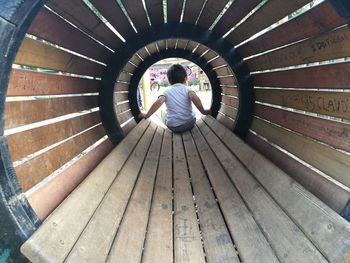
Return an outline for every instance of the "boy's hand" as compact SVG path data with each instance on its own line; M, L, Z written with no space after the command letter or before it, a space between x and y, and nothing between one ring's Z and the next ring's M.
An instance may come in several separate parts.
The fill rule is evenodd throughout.
M210 115L211 114L211 110L210 109L208 110L204 110L203 115Z
M146 114L141 112L138 116L140 120L141 119L146 119L147 118Z

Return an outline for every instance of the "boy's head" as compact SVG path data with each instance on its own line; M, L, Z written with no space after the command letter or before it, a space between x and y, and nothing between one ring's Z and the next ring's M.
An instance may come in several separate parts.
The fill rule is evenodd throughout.
M187 77L187 73L184 67L179 64L174 64L168 69L167 74L168 80L170 83L172 85L176 83L183 83L186 81Z

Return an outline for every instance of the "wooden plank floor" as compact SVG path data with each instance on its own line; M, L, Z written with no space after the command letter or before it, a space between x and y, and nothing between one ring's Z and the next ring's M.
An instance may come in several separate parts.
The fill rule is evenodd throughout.
M303 226L299 225L292 212L282 206L276 196L264 188L264 183L251 172L251 166L240 159L230 145L233 139L229 142L225 142L225 128L210 118L204 121L200 120L192 131L181 134L174 134L147 121L141 122L62 205L46 220L42 226L22 247L21 251L33 262L196 262L326 262L330 261L341 262L341 255L333 258L323 251L317 239L323 233L318 233L316 237L307 235ZM332 223L335 230L340 226L345 231L340 237L348 236L349 224L340 217ZM347 257L349 248L340 251ZM311 211L309 216L316 212Z

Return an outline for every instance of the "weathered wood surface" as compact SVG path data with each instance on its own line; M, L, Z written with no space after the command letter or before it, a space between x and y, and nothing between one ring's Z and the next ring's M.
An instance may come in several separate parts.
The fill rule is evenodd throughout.
M120 103L124 101L128 101L129 100L128 95L128 93L126 92L115 92L114 95L114 101L118 103Z
M149 25L145 10L144 9L142 1L126 0L122 2L126 9L128 14L133 22L138 32L140 32L146 29Z
M192 52L194 49L198 44L197 42L189 41L186 47L186 50L188 50Z
M209 61L218 56L219 55L215 52L211 50L209 50L204 56L203 54L203 59L206 59L204 60Z
M93 144L106 135L105 131L102 125L99 125L95 127L78 135L51 149L31 159L20 165L15 167L16 174L19 181L24 192L28 190L44 179L66 163L71 160L87 148Z
M116 82L114 86L115 89L113 90L116 92L124 91L128 91L129 89L129 84L120 82Z
M256 38L246 43L238 48L239 52L244 58L258 53L304 39L326 32L332 29L345 24L346 22L344 18L340 17L329 1L325 1L307 11L303 14L294 18Z
M344 89L349 89L350 87L349 82L350 84L350 63L347 62L343 63L339 63L327 65L310 67L288 70L255 74L252 74L253 81L255 86L266 87L296 88L309 88Z
M117 105L115 105L115 107L117 114L122 113L130 109L129 102L127 102Z
M237 85L236 80L234 76L230 76L226 77L221 77L218 79L221 86L235 86Z
M124 164L132 153L136 145L150 123L144 120L138 127L134 129L126 139L108 155L79 186L55 211L53 215L49 217L42 226L21 248L21 252L25 254L28 259L35 262L45 261L56 262L63 262L76 242L92 216L104 197L114 180L119 177L118 175ZM72 218L72 211L75 211L75 216ZM124 180L128 178L130 176L124 176ZM79 206L75 205L79 202Z
M217 120L221 123L227 128L230 130L234 129L233 128L234 122L235 121L229 118L225 115L219 111L217 118Z
M100 85L100 81L96 80L52 74L43 73L39 72L16 69L12 69L12 71L9 82L7 96L28 96L51 95L73 94L94 93L98 92Z
M214 70L217 75L217 76L221 77L219 76L229 76L233 75L233 73L231 69L227 66L225 67L221 67L217 69Z
M153 26L162 24L164 23L163 4L162 0L146 0L145 2L148 13L151 21L151 25Z
M170 22L180 22L180 19L182 11L183 4L183 0L168 0L167 3L167 21Z
M196 49L194 53L198 55L198 56L202 56L204 52L206 52L208 49L209 48L203 45L199 45L197 49Z
M228 0L211 0L207 1L200 16L198 21L198 25L206 28L210 28L210 27L221 12L224 8L228 2Z
M124 135L127 135L132 129L136 127L137 124L134 118L130 119L127 123L123 123L122 128L122 129L124 133Z
M28 38L25 38L16 56L15 61L16 64L39 68L50 69L56 71L60 71L69 73L73 73L97 77L101 77L105 69L105 67L101 65L84 58L77 56L52 46L47 45L42 42Z
M161 40L157 42L157 43L159 50L164 50L166 47L166 41L165 40Z
M220 57L210 62L211 67L215 69L215 68L220 67L228 64L227 63L224 59L223 59Z
M152 43L146 46L151 55L154 54L155 54L159 51L157 51L156 42L155 42L153 43Z
M18 101L6 102L5 105L5 116L4 114L5 129L13 128L53 118L62 116L67 114L74 113L98 107L97 96L80 96L78 97L73 97L59 98L38 100Z
M168 39L166 40L167 44L167 48L170 49L175 49L176 41L176 39Z
M225 95L223 95L222 98L222 102L223 104L236 108L237 110L239 105L239 101L236 97Z
M350 120L350 93L342 92L334 92L312 91L281 90L255 89L255 96L256 100L262 102L285 107L292 108L304 111L330 116L346 119Z
M138 67L136 67L132 64L129 62L127 63L126 63L123 69L123 71L130 72L128 73L133 73L136 69Z
M142 60L135 54L130 60L130 62L134 64L135 66L139 66L141 64Z
M227 95L238 97L239 95L239 91L237 87L222 87L222 94Z
M127 121L131 119L132 117L133 119L133 116L131 112L131 110L129 110L125 112L117 115L118 122L121 124L122 124Z
M235 119L237 115L238 110L236 108L232 107L222 104L220 108L219 112L223 113L225 116L229 116L230 118Z
M132 76L126 72L122 71L124 72L121 72L118 76L117 81L127 83L131 82L130 81Z
M143 60L147 58L149 55L145 48L143 48L139 50L138 49L137 53Z
M186 49L187 45L189 41L187 40L182 39L178 39L177 48L178 49L182 50Z
M94 59L98 61L107 62L108 58L114 54L102 45L92 39L65 21L47 9L43 8L36 17L28 30L28 33L36 36L49 42L65 48Z
M197 0L195 1L186 1L185 9L184 10L183 21L184 23L195 24L196 21L199 16L205 2L205 0Z

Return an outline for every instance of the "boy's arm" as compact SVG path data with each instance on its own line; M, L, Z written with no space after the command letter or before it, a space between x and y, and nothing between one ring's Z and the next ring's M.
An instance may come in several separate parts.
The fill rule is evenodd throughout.
M190 99L201 113L204 115L206 115L211 114L211 110L210 109L208 110L204 110L202 103L200 99L194 91L190 91L189 94Z
M163 95L161 95L152 105L149 110L146 114L141 112L138 117L141 119L144 118L148 119L146 118L148 118L160 108L165 101L165 96Z

